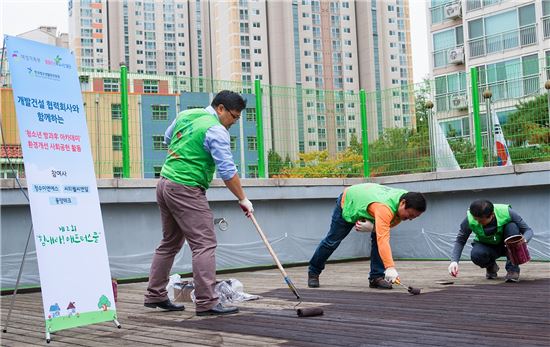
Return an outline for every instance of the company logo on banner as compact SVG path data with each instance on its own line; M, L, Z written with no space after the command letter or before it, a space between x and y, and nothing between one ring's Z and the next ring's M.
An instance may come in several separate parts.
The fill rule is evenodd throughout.
M5 36L6 45L26 174L39 270L46 328L49 332L116 319L116 314L106 244L83 102L74 58L69 50L15 37Z

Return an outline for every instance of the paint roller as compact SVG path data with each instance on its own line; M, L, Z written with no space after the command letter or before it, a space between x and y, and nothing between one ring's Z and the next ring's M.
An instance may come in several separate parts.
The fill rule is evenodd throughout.
M251 212L250 218L269 252L275 262L285 281L289 288L296 297L300 301L295 307L301 304L300 295L297 289L286 272L283 267L271 246L269 242L255 218L255 217ZM309 317L321 315L323 314L323 309L316 307L311 308L301 308L297 309L297 313L298 317Z
M421 289L410 286L408 286L402 283L399 277L393 282L393 283L397 284L407 289L408 292L413 295L418 295L421 293Z

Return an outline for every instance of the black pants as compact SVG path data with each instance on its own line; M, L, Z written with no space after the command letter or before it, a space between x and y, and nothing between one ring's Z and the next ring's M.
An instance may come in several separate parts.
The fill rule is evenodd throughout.
M474 242L472 245L471 258L472 262L482 268L486 268L494 263L496 259L502 256L507 256L507 261L505 267L507 271L514 271L519 272L520 270L518 265L513 265L507 255L506 249L503 242L497 245L492 245L479 242ZM513 221L503 226L503 239L520 234L518 226Z

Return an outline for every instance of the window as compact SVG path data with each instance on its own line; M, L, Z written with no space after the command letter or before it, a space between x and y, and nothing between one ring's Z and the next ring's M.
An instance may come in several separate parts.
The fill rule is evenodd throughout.
M114 166L116 167L113 167L113 177L116 178L122 178L123 176L123 168L118 166Z
M104 78L103 83L104 81L104 91L107 92L118 92L119 90L119 83L118 79L110 78Z
M256 151L257 149L257 139L256 137L248 136L247 139L247 146L248 150L252 151Z
M159 166L155 165L154 167L153 165L154 177L156 178L160 178L160 174L162 169L162 166Z
M230 147L231 151L236 151L236 136L230 136Z
M158 80L144 80L143 83L144 93L158 93Z
M167 120L168 118L168 110L169 106L167 105L151 105L152 109L152 119L155 120Z
M439 76L435 78L435 94L436 111L446 111L450 109L452 100L450 99L454 96L461 95L465 94L466 90L466 76L464 72L452 74L447 75Z
M251 122L255 122L256 120L256 110L253 108L247 108L245 109L246 115L246 121Z
M122 150L122 136L120 135L112 135L112 147L114 151L118 151Z
M169 148L168 147L165 143L164 145L164 135L154 135L152 136L153 146L153 150L160 151L160 150L165 151Z
M249 46L250 44L250 40L248 36L240 36L240 45L243 46Z
M433 55L434 63L434 67L442 67L448 65L448 50L455 47L463 45L463 26L458 26L458 27L436 33L433 36L433 44L434 50Z
M121 106L120 104L111 104L111 112L112 120L117 120L122 119Z

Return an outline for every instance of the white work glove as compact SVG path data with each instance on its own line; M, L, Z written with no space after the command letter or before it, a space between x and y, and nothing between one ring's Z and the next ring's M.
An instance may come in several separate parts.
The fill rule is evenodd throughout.
M239 204L241 208L247 217L251 217L250 216L254 211L254 209L252 203L247 198L243 198L245 199L239 200Z
M451 262L448 268L449 274L454 277L457 277L458 273L458 263L456 262Z
M355 230L359 232L372 232L374 228L374 224L368 220L366 220L362 221L360 220L355 223Z
M395 268L396 267L390 267L385 270L385 280L390 282L391 283L395 283L395 282L399 277L398 273Z

